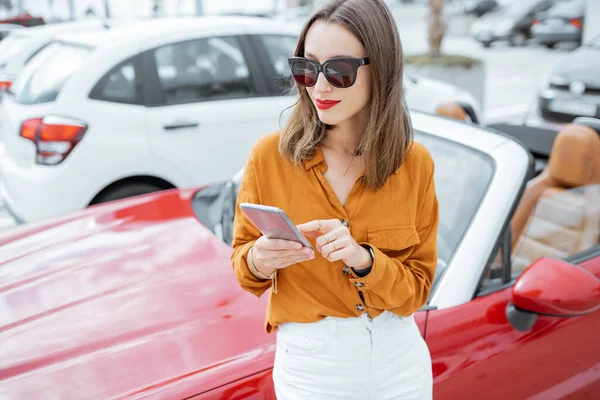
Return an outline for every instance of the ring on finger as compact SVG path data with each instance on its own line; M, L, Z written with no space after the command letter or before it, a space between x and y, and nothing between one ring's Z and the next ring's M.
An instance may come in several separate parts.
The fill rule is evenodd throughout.
M330 243L331 242L330 239L329 239L327 234L323 235L325 236L326 243Z
M336 245L335 242L331 242L332 246L333 244L334 251L337 251L338 250Z
M318 231L321 231L321 220L318 220Z

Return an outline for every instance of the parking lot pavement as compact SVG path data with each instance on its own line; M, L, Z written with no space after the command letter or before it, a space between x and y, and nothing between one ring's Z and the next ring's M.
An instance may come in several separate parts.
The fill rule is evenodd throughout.
M486 95L484 117L485 123L502 122L524 122L527 114L537 108L537 92L546 79L548 79L555 64L568 55L571 49L567 47L550 49L532 44L525 47L517 48L510 47L502 42L497 45L488 49L479 48L478 53L485 62L487 78L486 83ZM475 46L479 46L476 42Z
M553 66L560 60L568 55L573 46L567 44L553 49L548 49L530 42L525 47L511 47L506 43L494 43L492 47L486 49L468 36L447 35L442 43L443 52L447 54L461 54L478 58L484 61L486 74L486 82L484 106L484 123L503 122L523 122L528 112L537 106L536 93L543 80L548 77ZM428 49L427 30L427 11L423 6L402 6L393 7L392 11L397 22L405 54L425 53Z

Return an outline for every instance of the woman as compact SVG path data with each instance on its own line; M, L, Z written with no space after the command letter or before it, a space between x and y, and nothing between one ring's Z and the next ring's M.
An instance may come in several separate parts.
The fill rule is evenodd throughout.
M265 136L256 143L248 159L239 193L235 220L232 261L240 286L259 297L271 287L266 320L266 331L278 333L273 377L276 394L281 399L430 399L432 395L432 376L430 355L412 314L425 304L429 294L437 259L436 242L438 207L433 178L434 165L430 154L422 145L412 142L412 128L404 101L402 81L403 63L400 40L392 15L382 0L335 0L328 3L311 17L301 33L295 56L289 62L299 93L299 99L283 131ZM315 251L295 242L266 239L238 208L241 201L282 208L309 239Z

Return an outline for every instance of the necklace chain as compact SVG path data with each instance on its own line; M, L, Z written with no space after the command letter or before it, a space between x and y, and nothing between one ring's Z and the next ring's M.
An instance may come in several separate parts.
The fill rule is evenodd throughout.
M349 171L350 167L352 164L355 157L355 154L353 154L353 155L350 162L347 167L345 172L344 172L343 176L346 176L347 172Z

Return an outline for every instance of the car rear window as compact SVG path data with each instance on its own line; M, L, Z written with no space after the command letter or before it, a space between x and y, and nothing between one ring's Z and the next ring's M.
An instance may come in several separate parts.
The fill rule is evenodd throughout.
M549 10L546 17L582 17L584 13L585 1L566 1L565 3L556 5Z
M26 36L24 36L13 34L10 35L0 42L0 69L4 68L7 62L21 51L26 44L29 38Z
M35 56L31 60L26 66L11 88L16 102L23 104L37 104L51 102L55 100L63 86L74 72L91 52L90 48L57 42L53 42L42 50Z

